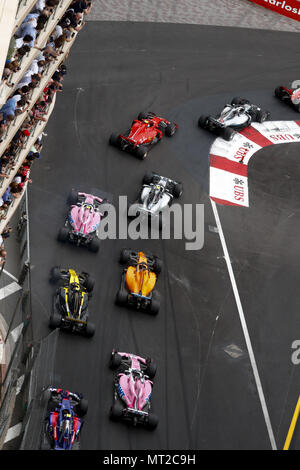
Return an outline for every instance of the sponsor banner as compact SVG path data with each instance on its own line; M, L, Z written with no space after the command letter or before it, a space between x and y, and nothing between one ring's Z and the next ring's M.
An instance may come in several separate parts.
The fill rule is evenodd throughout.
M235 205L249 207L248 182L248 164L251 158L256 152L265 147L276 144L293 143L300 142L300 121L267 121L261 124L259 123L254 123L249 127L239 132L231 141L227 142L221 138L217 138L210 149L210 196L215 202L225 205Z
M219 203L226 205L236 205L248 207L249 203L248 196L248 180L247 176L242 176L238 174L235 174L219 168L211 167L210 170L210 178L211 192L210 197Z
M256 128L261 134L274 144L285 143L300 142L300 128L297 122L291 121L275 121L273 122L268 122L261 124L253 123L252 127Z
M249 0L251 2L269 9L279 14L286 16L300 22L300 2L297 0L280 0L282 1L274 0Z
M227 159L245 164L247 164L252 155L262 148L261 146L238 133L232 141L228 142L220 138L216 139L210 150L210 154L222 157L226 157Z

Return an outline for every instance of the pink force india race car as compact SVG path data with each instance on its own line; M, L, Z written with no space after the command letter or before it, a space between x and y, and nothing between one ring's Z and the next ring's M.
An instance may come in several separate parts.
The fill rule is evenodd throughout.
M116 371L114 385L114 402L110 411L110 418L115 421L122 420L131 422L134 426L141 425L150 430L154 430L158 424L158 419L156 415L150 412L151 408L150 400L153 386L153 379L156 373L156 365L151 358L145 358L132 354L113 350L111 355L110 364L110 368Z
M61 228L58 234L58 240L64 242L69 241L75 243L77 246L82 245L87 246L92 252L96 252L99 250L100 242L96 231L100 224L102 216L105 216L105 212L101 213L101 205L107 202L107 201L96 196L81 192L77 192L73 190L69 195L68 202L70 205L70 210L67 218L65 222L65 226Z

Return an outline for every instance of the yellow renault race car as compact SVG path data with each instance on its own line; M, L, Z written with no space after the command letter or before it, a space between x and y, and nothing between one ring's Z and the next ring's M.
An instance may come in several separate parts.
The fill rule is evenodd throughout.
M60 282L60 286L56 291L54 296L53 309L49 322L50 328L61 328L69 330L73 332L81 333L88 337L93 337L95 330L95 326L88 321L89 314L88 309L88 301L94 286L94 279L84 272L78 273L72 269L62 269L59 267L54 267L51 272L51 282Z
M156 256L146 254L140 251L138 252L128 249L122 249L120 257L120 263L125 266L122 274L121 285L116 297L116 304L122 306L129 306L139 310L147 311L153 315L158 313L160 306L158 292L154 290L156 286L157 280L162 268L162 261Z

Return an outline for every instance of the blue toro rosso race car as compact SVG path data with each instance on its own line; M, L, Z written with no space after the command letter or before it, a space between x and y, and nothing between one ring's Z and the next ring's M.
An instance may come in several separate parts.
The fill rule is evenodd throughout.
M58 388L51 387L44 391L44 398L47 403L47 414L45 419L41 447L42 450L75 450L79 449L79 442L80 434L83 424L82 417L87 413L88 405L87 400L82 397L82 395Z

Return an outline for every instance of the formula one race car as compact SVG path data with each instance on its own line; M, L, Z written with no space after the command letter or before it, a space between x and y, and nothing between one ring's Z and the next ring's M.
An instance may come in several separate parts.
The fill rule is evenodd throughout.
M81 395L65 390L58 388L49 387L43 394L43 400L47 402L47 415L45 420L41 445L41 450L75 450L79 449L79 444L80 434L83 423L81 418L87 413L88 407L88 402Z
M152 380L156 373L156 365L151 358L145 359L141 357L131 354L113 350L111 355L110 364L110 368L116 371L114 385L115 383L114 402L110 411L110 418L115 421L120 420L130 421L135 426L139 424L144 426L150 430L154 430L158 424L158 419L156 415L150 413L151 409L150 399L152 392L153 383Z
M242 98L237 97L232 100L231 104L227 104L219 115L215 117L201 115L198 121L199 128L200 127L207 130L228 141L233 138L237 131L241 130L251 125L252 122L257 122L262 123L270 117L269 111L264 111L257 106L252 104L247 100Z
M101 205L108 201L92 195L80 192L72 191L68 199L68 203L70 204L70 211L64 227L59 231L58 240L64 242L68 240L76 244L77 246L82 245L88 246L91 251L96 252L99 250L100 242L97 236L96 232L101 220L101 218L106 214L101 212Z
M160 141L164 134L168 136L173 136L178 128L177 124L171 122L161 117L157 116L151 112L146 113L140 113L137 120L134 120L130 129L123 134L111 134L109 141L110 144L119 148L124 151L132 153L142 160L144 160L147 156L148 152L152 147L154 145Z
M288 88L284 86L278 86L275 90L275 96L282 101L289 104L290 105L298 112L300 112L300 85L296 86L298 87L293 87L293 85L290 86L292 87Z
M135 209L135 213L134 218L142 214L148 217L159 216L159 225L161 228L162 222L162 212L172 204L174 198L178 198L182 195L183 189L182 183L176 181L166 177L157 174L152 172L144 175L142 188L138 199L131 207ZM131 209L129 209L129 214L131 213Z
M56 291L53 304L53 311L50 317L49 324L50 328L60 328L74 332L83 334L88 337L92 337L95 332L95 327L93 323L88 322L89 315L88 306L88 299L94 287L94 279L84 272L80 273L76 273L73 269L62 269L58 267L53 267L51 279L54 282L60 281L61 285Z
M120 263L125 265L121 279L121 285L116 297L116 304L120 306L127 306L132 307L138 310L146 311L155 316L158 312L160 307L159 296L158 292L154 290L157 280L162 268L162 262L157 256L151 255L147 255L142 252L138 252L127 249L122 249L120 257Z

